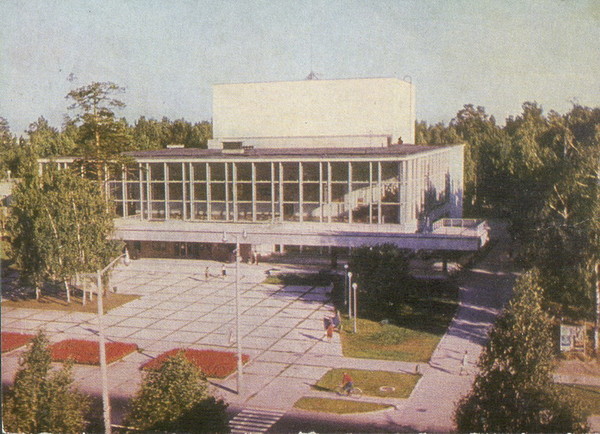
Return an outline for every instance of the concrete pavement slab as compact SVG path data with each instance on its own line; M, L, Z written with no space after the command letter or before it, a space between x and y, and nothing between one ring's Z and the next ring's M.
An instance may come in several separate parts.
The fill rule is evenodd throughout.
M126 318L119 322L118 325L123 327L142 328L151 326L154 323L158 321L154 318L148 318L142 317L136 316L138 317L132 317Z
M280 375L282 377L286 377L298 379L305 379L311 384L319 380L325 373L329 371L329 368L324 367L312 366L307 366L294 364L287 367Z
M149 340L162 340L172 332L167 330L153 329L140 329L135 332L131 334L128 338L135 340L139 339L142 340L144 339Z
M272 377L278 375L286 369L289 365L284 363L270 362L263 361L256 359L254 359L244 366L244 375L249 374L262 375L268 377Z

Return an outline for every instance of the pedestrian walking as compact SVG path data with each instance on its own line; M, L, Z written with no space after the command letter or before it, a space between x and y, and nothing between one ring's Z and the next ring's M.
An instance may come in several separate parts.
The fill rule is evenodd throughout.
M334 311L334 314L331 319L331 323L333 324L335 330L339 331L337 332L341 331L341 320L339 312L336 308Z
M463 356L461 365L460 374L458 375L463 375L463 374L467 375L468 373L467 369L468 361L468 354L467 350L465 350Z
M223 263L222 268L222 278L225 278L227 274L227 271L225 266Z
M329 342L333 341L332 340L334 329L333 323L330 322L328 327L327 328L326 333L328 341Z
M205 269L205 280L208 280L210 276L210 271L208 265Z

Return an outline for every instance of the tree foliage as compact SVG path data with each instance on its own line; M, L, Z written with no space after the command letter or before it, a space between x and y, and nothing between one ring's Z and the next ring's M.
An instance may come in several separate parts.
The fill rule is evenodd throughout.
M417 124L417 142L429 140L431 144L465 142L465 214L480 217L490 215L509 218L512 234L521 246L520 256L525 266L540 268L543 287L548 301L554 303L559 314L580 317L590 317L593 311L593 265L600 260L600 108L591 108L575 105L565 116L552 111L546 115L536 102L524 102L521 115L507 118L505 127L496 126L494 118L486 114L484 108L465 105L447 127L442 124L430 126L422 122Z
M15 187L11 215L8 222L8 228L12 241L12 256L21 270L21 277L29 281L38 287L46 280L64 281L79 272L88 272L103 268L106 263L119 252L118 242L107 240L114 227L109 205L104 199L97 184L65 170L46 172L43 177L34 177L26 178Z
M10 432L50 432L73 433L82 432L86 424L85 415L89 408L89 399L77 391L72 390L71 364L65 364L59 371L51 371L51 358L47 339L44 333L40 331L32 341L28 350L24 353L19 369L16 374L14 384L5 394L3 406L3 418L4 428Z
M359 309L370 314L385 317L408 297L413 286L413 278L408 274L409 266L408 254L390 243L371 247L361 247L353 250L349 263L349 269L353 272L352 281L358 284Z
M522 275L514 289L514 297L497 321L490 334L490 339L478 362L480 372L476 378L471 392L459 402L454 418L459 431L474 432L587 432L586 415L581 403L554 384L551 375L553 356L552 327L551 319L542 307L542 289L539 285L539 273L535 270Z
M229 432L226 411L227 406L222 400L218 400L208 394L206 377L181 353L165 360L159 369L148 371L138 392L132 401L126 423L130 426L140 430L149 431L192 432Z

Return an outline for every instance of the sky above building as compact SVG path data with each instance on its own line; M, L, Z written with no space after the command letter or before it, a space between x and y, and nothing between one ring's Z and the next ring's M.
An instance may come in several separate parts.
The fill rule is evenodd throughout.
M546 111L567 112L574 102L588 106L600 106L600 2L593 0L244 0L237 1L191 0L2 0L0 19L0 116L8 119L12 132L21 135L29 124L42 115L58 128L69 109L65 95L72 89L97 81L112 81L127 89L120 97L128 106L118 113L132 123L140 116L188 120L194 122L211 119L212 84L224 83L303 80L312 71L322 79L374 77L397 77L412 81L416 87L418 120L448 123L465 104L481 105L502 123L507 116L519 114L523 101L537 101Z

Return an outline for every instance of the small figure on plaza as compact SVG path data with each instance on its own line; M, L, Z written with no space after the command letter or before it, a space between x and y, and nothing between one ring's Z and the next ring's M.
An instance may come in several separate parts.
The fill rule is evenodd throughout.
M225 264L223 264L222 267L222 278L225 278L227 274L227 272Z

